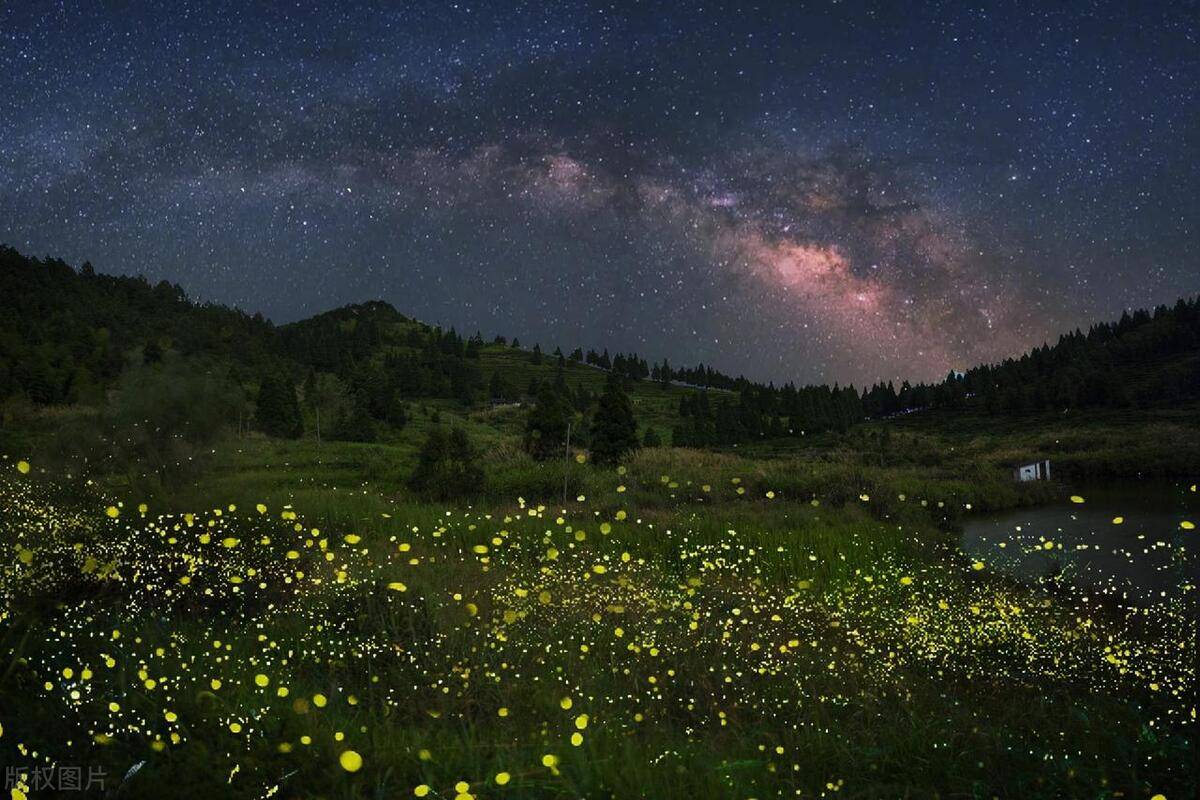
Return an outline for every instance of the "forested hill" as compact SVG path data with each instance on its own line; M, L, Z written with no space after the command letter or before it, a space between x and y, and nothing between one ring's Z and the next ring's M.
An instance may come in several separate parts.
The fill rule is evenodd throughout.
M284 326L219 305L192 302L176 284L100 274L86 263L77 271L58 259L30 259L10 248L0 247L0 399L22 399L35 405L104 404L106 393L130 367L157 363L167 356L203 362L250 399L294 407L298 395L307 411L276 410L288 419L270 427L275 435L300 435L304 417L328 402L326 420L337 419L346 438L370 438L376 428L404 425L407 404L420 397L453 400L468 408L540 397L545 386L567 413L590 414L606 373L621 375L630 387L657 387L655 424L669 428L673 444L718 446L809 431L842 430L859 420L930 408L968 409L1013 414L1049 409L1164 405L1193 399L1200 390L1200 299L1192 298L1068 334L1021 357L951 375L938 384L882 384L868 388L759 384L705 367L677 368L666 362L651 364L636 354L530 349L501 337L464 336L409 319L383 301L347 306Z
M179 286L164 282L152 285L144 277L124 277L99 274L86 262L78 272L59 259L29 259L12 249L0 245L0 398L19 394L38 404L90 403L102 400L102 393L124 369L134 349L150 360L167 349L250 365L264 364L277 349L274 326L260 315L250 316L223 306L191 302Z
M1196 400L1200 387L1200 297L1178 300L1174 306L1124 313L1118 322L1094 324L1086 333L1078 329L1061 336L1055 345L1045 344L1016 359L975 367L962 374L952 374L937 386L875 386L863 395L870 413L880 415L935 406L1014 414L1033 411L1099 407L1147 407L1172 405Z

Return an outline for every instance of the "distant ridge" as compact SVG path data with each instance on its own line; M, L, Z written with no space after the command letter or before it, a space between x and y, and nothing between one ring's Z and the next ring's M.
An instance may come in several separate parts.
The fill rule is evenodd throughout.
M383 395L449 397L471 404L501 391L516 395L528 387L505 387L478 357L487 348L516 346L504 337L465 336L414 320L381 299L348 305L283 325L219 304L193 302L176 283L100 274L86 263L77 271L59 259L28 258L14 249L0 246L0 398L20 396L41 405L99 401L135 351L154 355L165 350L227 362L238 379L252 384L263 370L285 367L299 383L310 370L340 374L382 419L394 400ZM650 363L636 354L582 352L543 354L539 347L523 351L531 361L588 365L620 374L632 381L651 380L683 390L725 389L737 395L737 404L721 422L706 404L680 404L683 416L699 415L683 425L681 436L703 445L705 426L733 425L747 430L746 436L781 435L812 427L843 427L861 419L929 408L974 409L995 413L1015 414L1050 409L1170 405L1200 393L1200 298L1191 297L1166 306L1124 314L1117 322L1093 324L1085 333L1078 329L1016 358L974 367L933 384L878 384L861 391L848 387L761 384L701 365L690 369Z

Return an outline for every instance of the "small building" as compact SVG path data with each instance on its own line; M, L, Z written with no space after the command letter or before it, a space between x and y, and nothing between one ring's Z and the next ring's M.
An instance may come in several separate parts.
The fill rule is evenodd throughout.
M1050 477L1050 462L1048 459L1019 466L1014 471L1014 477L1016 481L1021 482L1036 480L1048 480Z

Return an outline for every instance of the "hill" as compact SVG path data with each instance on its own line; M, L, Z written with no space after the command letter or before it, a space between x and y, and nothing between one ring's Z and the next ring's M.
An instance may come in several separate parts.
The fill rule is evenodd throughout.
M1126 474L1138 468L1174 475L1195 461L1192 438L1176 430L1196 417L1192 405L1200 387L1200 300L1190 299L1068 334L1019 358L976 367L936 384L868 387L766 385L699 367L650 364L637 355L522 348L517 341L431 327L379 301L346 306L283 326L221 305L194 302L175 284L99 274L87 263L77 271L61 261L33 259L0 247L0 443L19 450L39 441L64 457L118 469L154 461L157 480L197 458L224 426L241 436L256 430L323 443L354 442L393 448L387 462L411 470L423 442L437 426L459 426L482 455L519 453L542 387L561 400L560 442L571 424L571 446L586 451L598 399L611 375L621 376L641 439L678 446L742 452L752 456L917 465L983 427L976 451L1009 455L988 460L998 468L1034 455L1053 456L1082 473ZM1037 443L1061 441L1061 429L1105 409L1122 433L1104 437L1110 452L1099 464ZM1139 425L1175 437L1181 446L1122 460L1115 457ZM524 484L500 482L504 490L546 491L562 484L562 473L529 464ZM154 434L168 426L144 424L135 445L122 433L132 422L171 418L176 431L164 440ZM1015 432L999 441L1000 419L1012 420Z
M1130 587L1114 577L1080 592L1064 576L1080 553L1063 536L1083 500L1126 540L1119 560L1185 565L1196 496L1163 530L1112 518L1088 487L1012 481L1012 462L1051 456L1057 479L1191 475L1200 467L1200 416L1194 403L1157 403L1146 388L1189 370L1191 302L928 387L765 387L706 369L649 365L637 355L550 351L430 327L380 302L343 307L287 326L187 299L179 289L0 252L0 410L0 642L8 668L0 679L0 747L22 763L87 765L120 777L121 796L239 797L492 796L969 796L1192 796L1193 579L1180 574L1145 610L1122 606ZM644 446L599 465L587 437L600 408L618 417L626 399L638 426L684 446ZM1065 396L1066 408L1044 407L1051 363L1074 348L1089 371L1104 362L1127 391ZM972 515L1039 504L1046 525L996 532L985 555L958 549L958 536ZM986 402L987 382L1024 393L1039 402ZM533 421L550 436L552 457L538 460L529 438ZM1045 577L1019 579L1020 559L1038 560Z

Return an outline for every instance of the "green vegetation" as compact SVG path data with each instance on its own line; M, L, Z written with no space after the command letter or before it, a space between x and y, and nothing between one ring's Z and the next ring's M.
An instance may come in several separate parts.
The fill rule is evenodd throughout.
M301 401L315 428L323 411L331 437L369 442L405 425L413 401L450 400L467 411L496 403L533 403L548 380L563 403L582 416L581 430L587 431L609 374L624 377L638 424L670 432L672 445L722 447L846 431L857 423L911 412L948 411L1020 418L1031 413L1093 409L1163 409L1194 400L1200 387L1200 297L1122 316L1119 321L1064 335L1054 346L1043 345L1020 358L949 375L942 383L868 387L766 385L721 374L709 367L673 368L667 361L651 366L639 355L573 351L569 360L560 349L545 357L539 344L528 353L498 337L489 345L478 332L469 338L410 320L385 303L373 302L338 309L280 328L228 308L191 303L177 286L99 275L86 263L78 274L61 261L28 259L13 250L0 247L0 399L6 404L101 406L125 368L158 362L166 353L214 360L241 391L266 406L255 417L260 431L293 438L311 427L295 406Z
M1014 483L1012 465L1050 457L1057 479L1074 482L1151 476L1194 479L1200 468L1200 407L1146 401L1196 356L1171 331L1190 321L1194 303L1067 340L1086 362L1129 377L1125 391L1047 407L1041 371L1059 349L922 388L765 387L702 368L679 370L629 354L548 352L427 327L378 302L348 307L280 328L227 309L191 304L173 287L91 274L1 251L0 314L0 753L13 764L103 766L120 796L243 797L770 797L775 796L1190 797L1197 788L1186 757L1194 742L1194 588L1184 580L1146 613L1048 581L1020 584L955 547L968 515L1061 499L1077 491L1058 482ZM994 406L978 382L1018 374L1042 401ZM1163 546L1183 564L1190 528Z
M418 455L418 461L408 484L420 495L438 500L446 500L478 493L483 490L485 475L477 461L475 452L462 428L454 428L447 434L441 427L432 429Z
M290 378L272 370L264 375L260 383L256 406L255 423L258 429L270 436L285 438L297 438L302 435L304 428L296 393Z
M613 372L609 378L604 392L601 396L592 423L590 441L590 446L594 459L598 464L615 465L631 451L638 447L637 426L631 402L624 390L621 378Z
M219 451L217 468L163 506L99 496L79 482L6 461L0 491L7 512L0 536L10 557L0 575L6 667L0 680L0 747L22 747L40 762L103 765L113 782L144 761L121 794L156 797L168 783L176 796L404 796L545 797L576 796L923 796L984 791L999 796L1191 795L1187 699L1193 643L1182 594L1164 599L1151 616L1125 614L1050 585L1016 586L983 562L962 561L943 532L958 485L903 470L827 467L796 475L793 464L694 451L643 450L623 469L589 472L590 495L555 506L510 502L470 510L393 498L373 445L258 440L250 451ZM913 494L825 497L822 489L856 482L913 487Z

